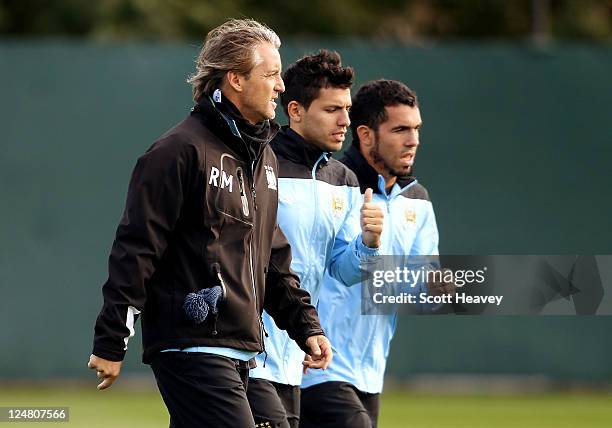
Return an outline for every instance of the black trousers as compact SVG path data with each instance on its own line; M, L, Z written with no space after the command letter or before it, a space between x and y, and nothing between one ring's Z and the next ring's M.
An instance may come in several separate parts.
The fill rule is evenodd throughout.
M300 390L299 386L287 385L256 378L250 378L247 393L248 399L255 422L260 426L279 428L298 428L299 424L300 404Z
M301 390L301 403L300 428L376 428L377 424L380 402L380 394L367 393L357 390L351 383L333 381L321 383Z
M246 388L248 384L248 362L233 359L212 354L176 352L160 352L154 358L151 364L160 392L170 415L170 428L216 428L221 427L254 428L255 424L251 413L246 394Z

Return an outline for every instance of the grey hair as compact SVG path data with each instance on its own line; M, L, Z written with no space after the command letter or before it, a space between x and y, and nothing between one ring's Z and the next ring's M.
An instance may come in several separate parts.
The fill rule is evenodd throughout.
M279 36L267 26L252 19L232 19L210 31L207 35L203 46L196 60L196 72L188 78L187 82L191 84L193 89L193 98L196 103L205 95L210 95L212 91L220 86L226 73L232 71L247 75L262 60L257 57L255 51L260 44L269 43L279 50L281 44Z

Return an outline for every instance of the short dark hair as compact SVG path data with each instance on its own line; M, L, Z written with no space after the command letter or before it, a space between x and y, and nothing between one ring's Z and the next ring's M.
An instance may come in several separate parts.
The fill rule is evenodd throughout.
M288 105L291 101L295 101L302 105L304 108L308 109L314 99L318 97L320 89L330 87L346 89L344 88L350 88L353 82L354 74L354 70L350 67L342 67L340 55L336 52L323 49L316 54L305 56L289 66L283 75L283 79L285 86L285 90L280 97L284 112L288 116Z
M355 95L352 102L352 107L350 112L351 128L353 136L353 145L359 147L359 138L356 130L360 125L365 125L377 132L380 125L388 119L385 107L403 104L413 107L418 107L418 101L416 93L402 82L393 80L380 79L368 82L361 87Z

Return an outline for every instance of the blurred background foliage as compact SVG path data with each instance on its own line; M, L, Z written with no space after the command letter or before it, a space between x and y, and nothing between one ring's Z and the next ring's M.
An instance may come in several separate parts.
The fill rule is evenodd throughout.
M231 17L251 17L265 22L282 36L303 37L349 37L417 43L433 39L533 39L543 41L554 39L605 42L612 40L612 0L323 0L311 0L307 2L280 0L103 0L91 2L79 0L0 0L0 35L19 37L29 36L82 37L97 40L201 40L207 31Z

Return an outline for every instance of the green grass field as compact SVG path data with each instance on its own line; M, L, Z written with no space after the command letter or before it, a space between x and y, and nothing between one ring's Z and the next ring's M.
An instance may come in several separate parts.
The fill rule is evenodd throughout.
M585 428L612 427L612 395L587 393L557 394L539 394L516 396L432 395L415 394L395 391L383 393L379 428L431 428L442 427L446 428L511 427L564 428L568 427ZM156 390L128 390L117 385L110 390L102 391L63 387L53 390L47 386L39 388L0 388L0 406L70 406L70 421L62 426L96 428L122 427L131 428L160 428L168 426L168 417L164 406ZM41 427L41 423L19 423L19 427Z

